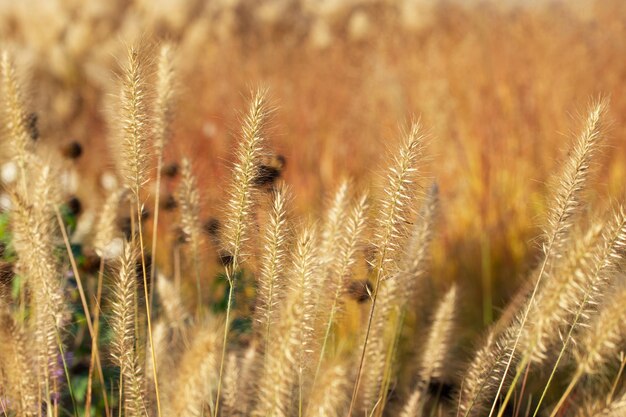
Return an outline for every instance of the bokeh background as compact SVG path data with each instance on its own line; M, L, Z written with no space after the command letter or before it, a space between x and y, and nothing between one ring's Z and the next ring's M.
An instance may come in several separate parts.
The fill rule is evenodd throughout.
M424 188L435 180L441 189L442 211L434 244L432 282L443 287L456 280L463 288L464 329L477 329L493 321L535 261L549 175L558 165L589 101L603 94L611 97L608 138L593 199L598 209L622 195L626 130L626 2L619 0L444 1L424 0L272 0L256 1L234 0L135 0L0 0L0 39L3 47L11 48L25 72L32 106L38 112L42 144L54 152L74 140L84 144L84 157L71 163L80 176L76 192L87 210L97 210L103 190L102 176L112 169L106 145L117 71L127 45L140 41L153 45L165 39L176 43L180 90L173 141L167 152L167 163L189 155L200 177L205 217L219 216L222 186L237 134L239 113L244 109L250 87L267 85L275 108L270 137L273 150L287 159L284 178L294 188L296 210L302 214L318 212L339 181L347 175L363 186L376 181L376 168L384 164L384 153L395 144L401 127L409 118L420 118L430 138L428 157L424 164Z

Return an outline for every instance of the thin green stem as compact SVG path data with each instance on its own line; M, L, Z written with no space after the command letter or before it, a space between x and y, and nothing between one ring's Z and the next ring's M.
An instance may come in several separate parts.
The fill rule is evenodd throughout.
M197 297L196 316L199 322L201 316L202 298L202 292L201 287L199 266L198 257L198 250L196 242L192 242L193 250L194 265L196 285Z
M152 370L155 387L156 400L157 404L157 415L161 417L161 408L157 370L157 362L152 333L151 316L151 311L149 299L148 288L146 265L142 230L141 213L141 208L138 199L137 202L137 217L139 236L141 258L143 281L146 310L148 333L151 353L152 363L153 363Z
M622 354L622 359L619 370L612 385L612 386L611 390L607 399L608 402L612 401L614 395L621 377L623 372L626 365L626 355Z
M77 407L73 390L70 376L68 368L62 343L57 328L56 334L57 340L58 346L59 344L60 355L62 362L65 376L67 381L68 387L69 392L73 407L74 417L78 417Z
M505 411L507 405L511 398L512 394L515 390L515 386L516 386L519 379L530 360L530 355L525 355L517 367L517 371L504 399L503 403L501 404L498 412L497 417L502 417ZM496 404L497 402L497 395L496 397Z
M94 328L91 318L91 316L79 271L72 250L68 235L59 210L56 206L54 208L57 221L59 225L64 243L76 281L79 294L84 312L88 330L93 341L96 336L97 332ZM98 373L98 377L103 387L105 386L105 381L102 369L99 352L97 344L95 345L92 344L92 349L95 349L95 360ZM105 411L108 411L108 402L104 394Z
M154 212L151 253L151 259L150 282L155 283L156 271L157 243L158 225L160 204L161 178L163 154L162 148L158 153L157 162L156 185ZM150 302L152 306L152 298L154 291L150 290Z
M324 338L320 352L316 369L311 387L312 392L316 386L316 382L320 372L328 341L334 320L334 317L336 313L337 299L335 297L331 310L327 324L325 332ZM269 336L269 321L268 323L268 338ZM308 412L308 405L307 410Z
M505 381L517 347L525 324L527 320L540 284L545 273L552 248L556 235L553 235L545 252L545 255L538 275L537 282L536 282L526 308L514 343L501 380L494 398L490 412L488 417L492 417L501 391ZM516 375L514 383L509 390L507 397L509 399L511 390L513 389L520 375ZM497 416L501 416L500 412Z
M93 346L98 346L100 314L100 305L102 293L104 268L105 264L104 258L101 258L98 275L95 305L93 306L94 324L94 334L92 338L92 350L88 378L88 384L86 398L85 416L90 417L93 376L93 371L95 359L95 353L96 351ZM104 398L105 414L107 416L111 416L106 393L106 388L104 384L101 384L102 393Z
M224 366L224 359L226 354L227 340L229 329L229 325L231 308L234 286L234 277L236 265L233 263L231 268L226 267L226 273L229 289L227 303L226 316L224 328L222 351L220 362L220 366L218 382L214 416L218 417L221 388Z
M569 343L571 336L580 316L580 309L573 323L570 327L568 334L565 340L555 363L552 369L551 373L547 382L534 412L533 417L537 416L540 407L557 370L559 364ZM556 412L562 403L560 400L559 403L555 408L552 416L554 416ZM585 301L583 301L583 306Z
M302 390L303 384L303 380L302 375L303 377L303 370L301 365L299 368L299 376L298 374L299 382L299 391L298 412L298 417L302 417L302 413L303 395L303 388Z
M399 344L401 333L401 329L404 321L405 309L402 309L399 316L396 317L396 321L394 325L394 338L387 355L383 382L379 396L381 398L380 407L377 412L378 416L382 417L384 409L386 404L389 385L391 381L392 360L396 357L396 354Z
M350 417L352 416L352 412L356 403L358 392L360 385L365 358L367 345L371 331L376 304L378 294L380 286L381 280L380 267L378 270L376 284L374 291L372 302L368 318L368 322L363 347L361 353L358 370L357 372L357 376L352 395L351 401L349 409L347 416Z
M554 408L550 416L551 417L555 417L558 412L575 387L582 376L583 373L580 367L576 372L565 391ZM537 411L535 411L536 416Z
M118 408L118 417L122 417L122 411L124 403L123 396L123 373L120 367L120 379L119 392L119 396L118 403L119 401Z
M491 249L489 240L487 234L483 234L481 245L481 264L482 274L483 296L483 323L486 327L491 324L493 320L493 295L491 266L492 268L491 259Z

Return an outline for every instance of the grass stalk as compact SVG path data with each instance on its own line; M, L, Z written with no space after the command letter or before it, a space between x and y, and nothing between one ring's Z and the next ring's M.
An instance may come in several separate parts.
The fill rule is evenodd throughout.
M518 364L516 373L504 399L498 411L497 417L502 417L504 414L507 405L510 400L519 379L529 363L530 363L530 355L525 355L522 359L520 363ZM496 399L494 404L496 404L498 396L496 394ZM494 409L492 406L492 413ZM503 377L503 381L506 376Z
M559 364L565 352L577 324L582 313L582 310L586 303L589 294L587 293L581 304L573 323L571 325L555 363L552 369L548 380L544 388L538 403L533 414L533 417L537 417L541 405L549 387L556 373ZM574 386L582 375L582 369L578 369L568 388L565 392L552 412L550 417L554 417L563 403L565 399L570 393Z
M138 199L137 201L136 207L137 209L137 226L139 234L139 238L141 258L144 292L146 311L148 336L153 366L152 367L153 378L155 386L155 390L157 407L157 415L161 417L161 404L157 372L157 363L152 332L151 311L149 300L147 276L144 245L142 229L141 214L141 208Z
M65 246L76 281L79 294L84 312L89 333L93 341L96 336L97 332L92 323L91 316L79 271L71 247L70 241L58 207L55 206L54 208L57 221L59 225ZM104 391L105 383L98 347L97 345L92 345L92 349L94 352L98 377L102 385ZM106 399L106 395L104 395L105 400L105 410L108 410L108 402Z
M382 266L377 269L376 283L372 297L372 304L369 312L367 326L363 346L360 357L356 380L353 390L350 404L347 416L351 417L355 406L360 386L365 359L368 340L370 335L373 321L376 304L381 282L381 274Z
M556 416L558 412L561 408L579 381L583 374L582 368L579 368L574 375L571 380L568 386L551 412L550 417ZM540 403L536 409L533 417L537 415ZM545 394L545 390L541 397L543 400L543 395Z
M222 347L221 353L219 373L214 416L218 417L221 389L221 384L223 376L224 364L224 358L226 353L227 339L230 323L229 324L232 300L234 288L234 273L227 266L226 271L227 281L229 285L227 305ZM232 269L234 271L235 265L233 262Z
M85 415L90 416L91 399L92 393L93 373L95 362L95 350L93 346L98 346L100 318L100 306L102 293L104 269L105 265L104 257L100 259L97 283L96 298L92 313L94 316L94 334L92 338L92 351L90 361L86 399ZM106 392L106 388L104 384L102 384L102 390L105 408L105 412L106 416L110 416L110 412Z
M156 186L155 196L154 213L152 233L151 256L150 282L155 283L156 271L157 243L159 214L160 212L160 203L159 205L161 186L161 176L163 161L163 157L162 152L159 152L157 159ZM150 302L152 305L152 295L153 291L150 291L151 299L150 297Z
M489 416L492 417L501 391L505 381L522 333L524 326L526 322L534 300L536 296L541 281L545 273L555 236L554 234L546 250L545 255L540 268L537 280L530 298L524 310L524 314L520 323L518 332L505 368L493 401ZM511 392L514 388L519 376L519 371L515 377L510 388L509 389L506 398L510 397ZM505 404L509 401L505 399ZM501 413L498 413L498 417L500 417Z
M621 379L624 369L626 365L626 355L622 354L621 352L622 358L620 366L620 367L612 385L611 390L607 398L607 402L611 402L617 389L619 382Z

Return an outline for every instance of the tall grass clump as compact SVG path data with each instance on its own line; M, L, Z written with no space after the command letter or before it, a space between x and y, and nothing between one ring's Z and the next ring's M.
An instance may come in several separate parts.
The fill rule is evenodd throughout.
M582 127L549 191L538 262L496 322L477 338L467 321L468 285L462 273L452 282L442 281L431 264L439 239L448 237L438 227L452 215L438 184L425 176L428 158L425 130L419 122L410 123L381 169L380 186L371 188L366 178L334 179L333 195L321 197L320 210L298 208L299 190L282 180L286 159L273 151L274 143L268 127L273 113L266 88L253 91L232 151L232 161L220 204L214 208L203 177L193 170L205 162L197 155L166 165L175 136L179 78L172 45L165 43L159 48L130 47L117 82L116 109L110 126L111 165L118 167L111 186L85 193L84 202L97 208L81 212L80 201L60 178L67 166L53 147L38 139L47 131L31 117L18 69L7 52L1 54L3 156L17 175L3 187L10 203L0 215L0 408L5 416L253 416L257 417L416 416L623 415L625 394L623 386L625 328L623 321L626 294L622 271L626 241L626 215L621 201L591 206L590 190L605 138L607 100L592 101ZM463 357L469 346L477 346L472 356ZM165 199L167 211L157 214Z

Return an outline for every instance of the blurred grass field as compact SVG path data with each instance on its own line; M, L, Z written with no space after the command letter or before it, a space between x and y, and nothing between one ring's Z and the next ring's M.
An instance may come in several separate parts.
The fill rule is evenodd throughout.
M75 164L80 176L79 196L86 208L97 208L101 174L110 168L105 141L108 103L116 80L110 75L123 48L142 37L149 43L165 39L177 42L181 74L181 96L169 162L190 155L200 178L206 217L219 215L223 180L238 124L238 113L251 86L268 85L275 109L270 141L276 153L286 157L285 178L293 187L298 212L320 212L322 201L346 175L363 185L376 181L372 173L409 114L421 119L431 138L427 175L441 188L442 212L435 238L432 283L442 288L455 279L464 287L466 304L462 328L478 328L493 321L518 285L519 278L534 265L538 248L533 241L543 214L547 174L554 171L587 101L601 94L611 97L609 138L596 194L620 197L624 191L616 187L626 168L621 163L626 147L614 138L626 138L626 59L626 4L618 0L599 1L473 2L356 1L298 2L270 0L257 3L240 1L205 2L197 1L28 1L22 2L0 1L0 37L30 71L33 105L38 111L43 141L55 149L74 139L85 145L85 157Z

